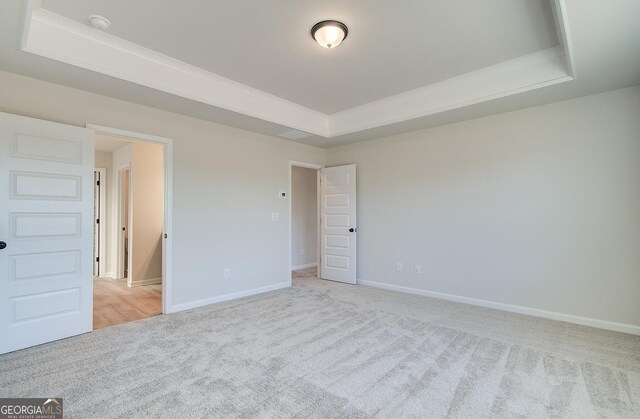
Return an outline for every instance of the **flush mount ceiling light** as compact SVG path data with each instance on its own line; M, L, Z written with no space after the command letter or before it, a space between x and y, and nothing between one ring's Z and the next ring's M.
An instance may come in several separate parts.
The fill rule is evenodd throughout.
M105 30L108 29L111 24L110 20L105 17L100 15L93 14L89 16L89 20L94 27L101 30Z
M333 20L326 20L315 24L311 30L311 34L318 44L325 48L331 49L336 47L348 36L348 29L346 25L341 22Z

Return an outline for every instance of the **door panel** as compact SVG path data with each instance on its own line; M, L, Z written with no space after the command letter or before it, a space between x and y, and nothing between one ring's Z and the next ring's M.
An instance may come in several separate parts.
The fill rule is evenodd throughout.
M82 143L80 139L67 139L53 138L17 133L15 139L12 156L30 159L38 159L46 161L74 163L78 164L82 163Z
M0 354L90 331L92 327L92 286L93 182L94 136L92 130L8 114L0 113L0 240L7 242L7 247L0 251Z
M321 169L321 257L320 278L355 284L356 280L356 174L355 165L347 165Z
M38 278L43 277L51 277L66 274L80 274L80 251L67 251L65 252L51 252L22 255L14 255L10 256L10 266L9 281Z
M45 200L66 200L81 201L81 176L70 176L48 173L42 173L26 172L10 170L10 198L15 199Z
M63 236L72 237L79 237L81 232L81 213L10 213L10 237L22 239L31 238L54 238Z
M11 298L14 308L14 318L12 319L15 325L19 327L21 322L28 320L38 320L49 319L53 316L62 314L79 312L81 307L80 296L80 288L73 288L71 289L46 292L24 296Z

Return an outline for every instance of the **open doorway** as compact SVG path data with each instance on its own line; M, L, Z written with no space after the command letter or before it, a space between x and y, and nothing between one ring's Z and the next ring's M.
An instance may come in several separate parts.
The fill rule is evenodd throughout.
M318 199L318 170L322 167L303 163L291 162L290 173L290 205L291 223L290 227L291 261L292 281L317 278L318 274L319 248L319 239L318 234L319 230Z
M94 238L94 253L104 255L94 271L94 329L102 328L141 319L162 313L163 269L163 240L165 221L165 166L163 145L110 135L97 133L95 157L96 173L96 191L103 194L103 202L96 198L96 218Z
M290 266L293 272L291 281L312 277L351 284L357 284L356 273L356 164L350 164L328 167L290 161ZM315 218L315 237L316 248L315 261L300 258L309 252L301 243L314 236L306 223ZM310 193L312 187L308 186L315 173L316 181L316 193ZM314 195L316 214L308 213L309 205L313 205ZM313 169L306 172L300 169Z

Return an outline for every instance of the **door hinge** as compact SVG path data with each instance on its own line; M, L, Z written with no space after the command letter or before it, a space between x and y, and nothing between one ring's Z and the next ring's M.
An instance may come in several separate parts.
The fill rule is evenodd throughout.
M96 224L99 224L100 223L100 219L96 219Z
M166 239L167 239L167 235L165 232L164 237Z
M96 183L97 186L100 186L100 182L99 179Z
M99 262L99 257L96 257L96 262Z

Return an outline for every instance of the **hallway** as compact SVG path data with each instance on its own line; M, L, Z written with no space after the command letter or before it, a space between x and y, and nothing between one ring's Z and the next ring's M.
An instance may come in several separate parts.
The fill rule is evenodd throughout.
M162 310L161 296L162 290L162 284L156 284L132 287L128 287L125 279L94 278L94 301L93 320L94 330L142 319L161 314Z

